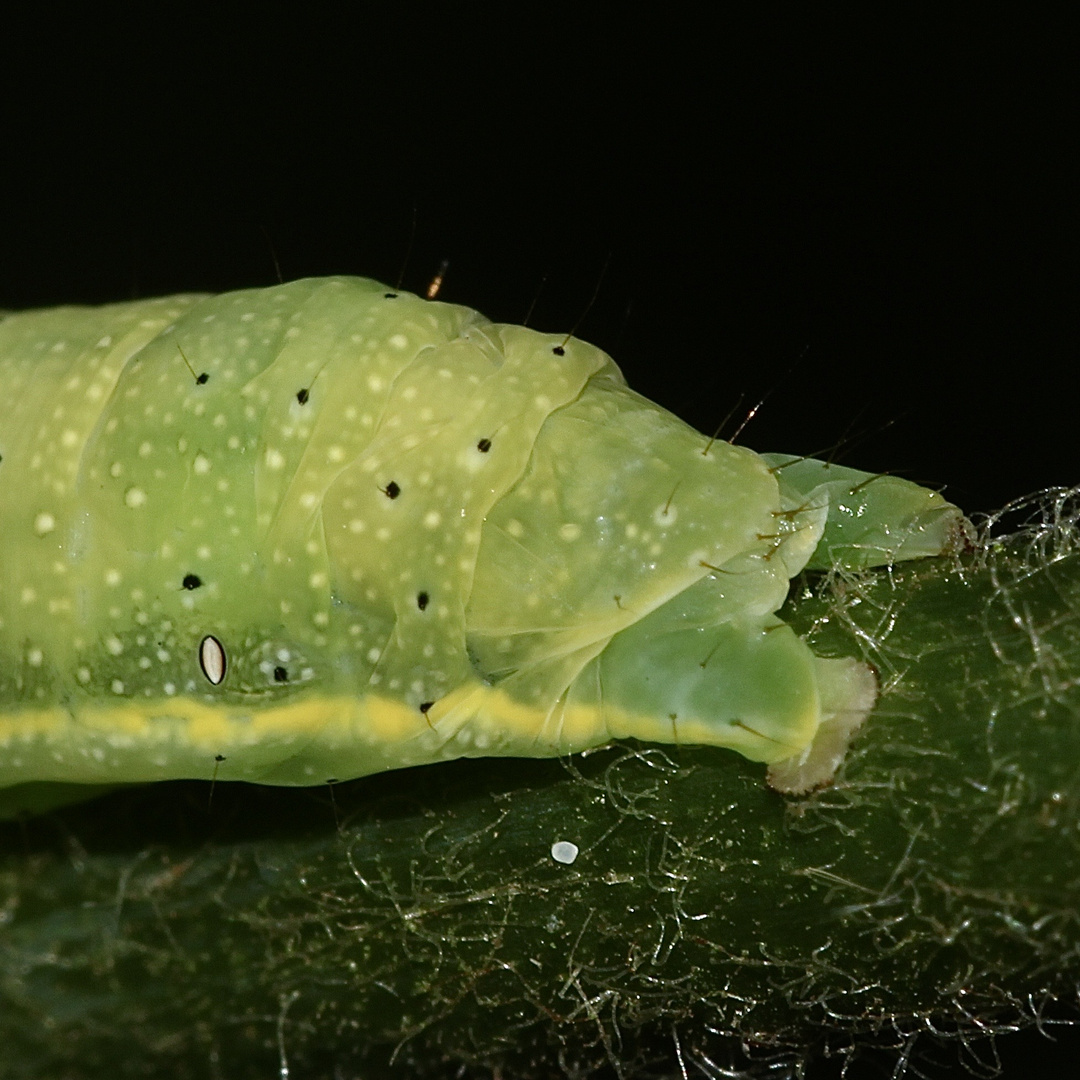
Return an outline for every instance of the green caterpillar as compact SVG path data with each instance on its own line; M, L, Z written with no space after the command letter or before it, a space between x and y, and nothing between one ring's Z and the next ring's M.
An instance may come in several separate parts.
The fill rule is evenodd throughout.
M872 671L858 659L819 659L775 614L801 568L869 565L939 553L965 534L962 513L937 494L902 480L710 441L628 387L611 358L582 341L491 322L465 307L425 300L366 279L331 277L215 296L185 295L99 307L15 313L0 322L0 380L9 407L0 423L0 786L37 782L92 784L215 776L300 786L465 755L556 756L621 738L725 746L770 765L773 786L797 793L829 779L877 693Z

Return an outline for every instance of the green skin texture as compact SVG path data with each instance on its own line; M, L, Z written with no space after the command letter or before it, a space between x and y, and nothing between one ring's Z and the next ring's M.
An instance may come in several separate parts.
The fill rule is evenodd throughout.
M304 279L275 288L23 313L0 320L0 381L12 406L0 425L0 785L62 785L209 777L307 785L460 756L557 756L625 736L732 747L753 760L778 762L807 751L823 719L868 709L865 669L854 661L821 659L776 616L793 576L807 566L858 568L939 553L963 533L963 516L937 494L899 479L713 442L629 389L611 358L583 341L490 322L469 308L423 300L366 278ZM392 702L415 724L398 738L357 724L344 734L320 720L320 701ZM220 721L216 741L190 739L170 711L177 702L201 706ZM200 644L208 634L223 643L226 678L213 686L200 668ZM253 736L257 718L284 705L313 720ZM110 711L140 718L134 729L86 719ZM22 720L49 708L63 717L47 731ZM541 721L506 722L519 707ZM482 688L479 698L455 698L468 685Z

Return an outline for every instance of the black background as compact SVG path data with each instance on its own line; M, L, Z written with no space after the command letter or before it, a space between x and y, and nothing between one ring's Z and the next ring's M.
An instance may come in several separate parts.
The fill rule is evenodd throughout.
M317 274L360 273L421 292L444 257L450 265L440 298L476 306L493 318L559 331L572 329L615 355L632 385L707 432L769 395L740 440L755 449L826 453L838 446L841 461L934 484L971 512L990 510L1041 487L1080 483L1075 441L1078 241L1075 34L1022 11L987 4L908 15L880 7L799 17L778 9L630 9L550 5L481 13L469 6L335 6L206 14L147 6L141 15L40 10L5 29L0 84L0 308L101 301L187 290L225 290ZM1009 1077L1055 1072L1048 1044L1016 1042Z

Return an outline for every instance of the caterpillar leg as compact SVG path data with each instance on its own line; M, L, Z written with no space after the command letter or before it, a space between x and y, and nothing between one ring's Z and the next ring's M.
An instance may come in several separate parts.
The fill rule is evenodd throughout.
M673 743L726 746L753 760L769 763L769 784L778 791L798 795L830 781L842 761L850 739L868 715L877 697L877 682L871 667L853 658L829 659L819 658L793 630L772 614L756 619L717 619L700 622L701 595L717 586L705 581L615 636L575 683L569 699L579 710L589 702L602 717L610 736Z
M831 781L844 758L850 741L872 709L878 694L877 680L870 666L852 657L836 659L816 658L820 716L817 731L808 746L798 754L770 765L767 775L769 786L785 794L800 795Z
M869 473L814 459L774 453L761 455L775 472L785 508L827 504L828 512L823 536L806 565L808 569L831 569L836 563L853 569L936 555L949 550L961 549L969 544L973 529L961 511L938 493L894 475Z

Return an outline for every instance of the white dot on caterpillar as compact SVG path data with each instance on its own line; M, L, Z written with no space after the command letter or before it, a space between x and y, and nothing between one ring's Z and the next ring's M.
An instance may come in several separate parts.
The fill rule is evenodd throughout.
M671 497L669 497L668 502L656 509L653 515L653 519L656 524L662 527L668 527L674 524L677 519L677 510L671 503Z
M213 635L208 635L202 639L199 649L199 662L203 674L212 685L218 685L224 680L226 669L226 656L222 645Z

